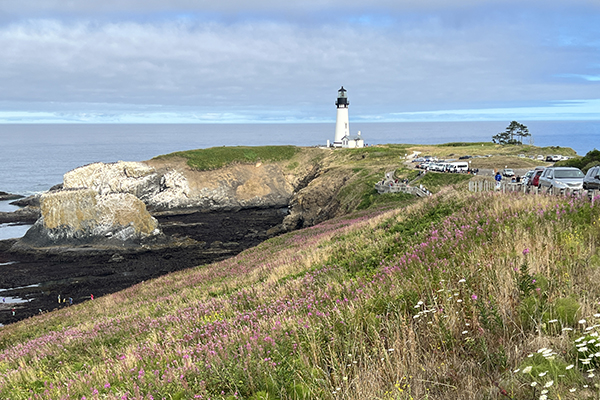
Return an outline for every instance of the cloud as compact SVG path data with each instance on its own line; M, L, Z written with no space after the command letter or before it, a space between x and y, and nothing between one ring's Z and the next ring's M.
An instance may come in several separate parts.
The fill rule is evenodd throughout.
M532 2L526 7L506 10L502 7L518 5L510 0L481 3L469 0L457 2L377 1L368 5L354 0L297 3L268 1L246 2L144 1L62 2L56 1L3 2L0 11L0 60L4 110L61 113L60 118L107 120L144 119L148 115L206 121L223 120L248 121L322 120L332 118L336 89L341 85L347 86L354 115L380 116L403 112L510 107L533 107L557 100L597 98L595 79L575 80L564 77L598 77L600 64L593 11L588 17L579 9L596 10L584 0L573 2L569 11L558 15L551 7L562 7L559 1L546 3Z

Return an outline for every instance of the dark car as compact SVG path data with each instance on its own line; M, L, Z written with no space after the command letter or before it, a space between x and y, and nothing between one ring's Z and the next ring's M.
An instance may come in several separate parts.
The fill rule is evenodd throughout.
M473 157L469 155L464 155L466 156L460 156L459 159L469 159Z
M600 166L597 166L590 168L584 178L583 183L583 189L588 190L600 190Z

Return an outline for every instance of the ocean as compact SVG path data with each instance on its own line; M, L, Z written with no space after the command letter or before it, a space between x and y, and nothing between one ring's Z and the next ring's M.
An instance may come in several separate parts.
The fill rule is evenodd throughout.
M160 155L177 151L218 146L296 145L301 146L324 145L328 139L332 141L336 123L308 123L304 124L32 124L0 124L0 191L28 195L44 191L61 182L63 174L75 168L92 162L141 161ZM360 131L367 144L402 143L425 144L436 144L460 141L490 141L493 135L506 129L510 121L462 122L423 122L367 123L351 121L350 126L352 134ZM600 121L518 121L527 125L536 146L552 146L571 147L581 156L600 145ZM0 225L0 239L23 236L26 227ZM6 202L0 202L0 211L15 210Z

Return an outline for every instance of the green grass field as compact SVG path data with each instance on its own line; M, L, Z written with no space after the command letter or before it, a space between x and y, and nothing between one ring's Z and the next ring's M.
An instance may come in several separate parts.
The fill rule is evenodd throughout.
M388 150L338 152L355 184L343 195L362 209L312 227L275 237L230 259L163 276L117 293L0 328L0 398L10 400L33 399L182 399L245 400L354 399L367 400L452 399L598 399L600 355L600 200L511 193L468 193L462 186L466 175L428 174L422 179L438 192L425 200L400 196L373 196L371 180L397 162L398 154ZM398 169L399 175L413 171Z

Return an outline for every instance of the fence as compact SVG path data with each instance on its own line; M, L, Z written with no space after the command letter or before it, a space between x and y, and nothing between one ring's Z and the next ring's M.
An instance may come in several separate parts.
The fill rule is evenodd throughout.
M497 188L497 182L490 180L472 180L468 182L468 189L472 192L499 191L504 193L509 192L517 192L537 194L548 194L568 196L581 196L586 195L591 198L600 195L600 191L596 190L588 190L564 188L540 188L533 186L528 186L521 183L505 182L501 182L499 188Z
M382 183L376 183L375 188L379 194L390 193L398 193L400 192L407 193L421 197L425 197L430 195L429 192L418 187L414 187L403 183L397 183L393 181L385 181Z

